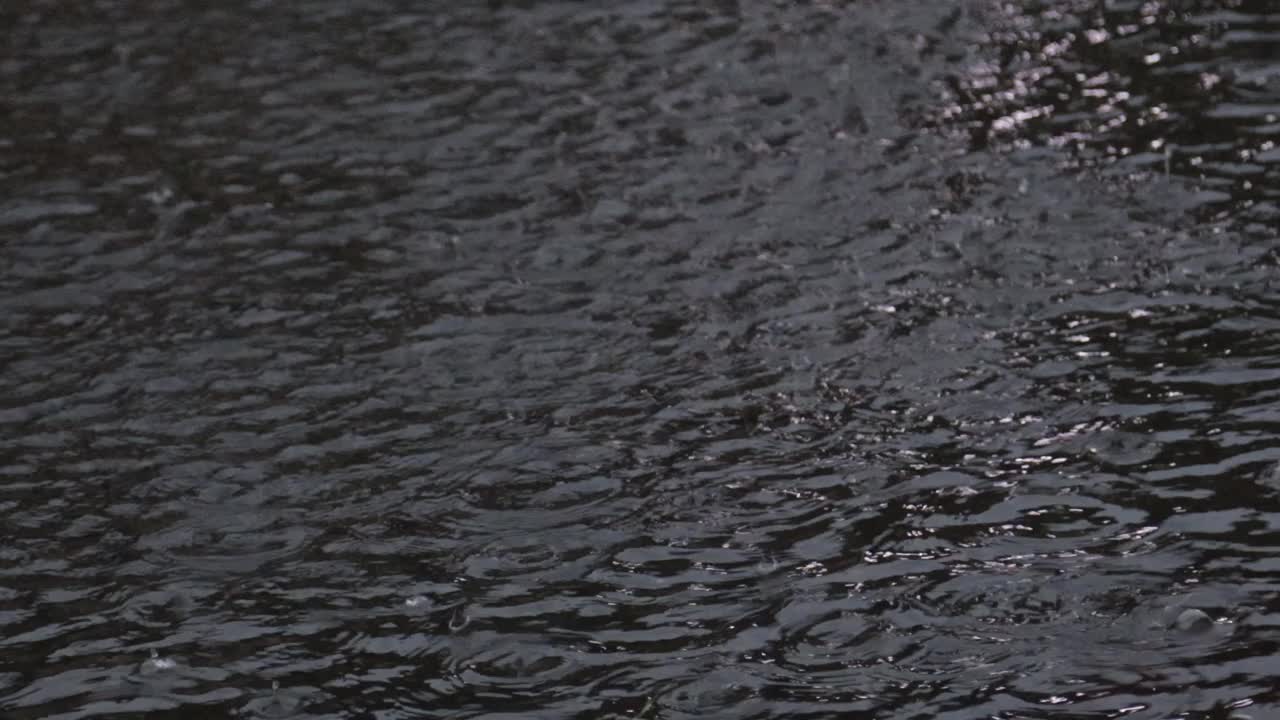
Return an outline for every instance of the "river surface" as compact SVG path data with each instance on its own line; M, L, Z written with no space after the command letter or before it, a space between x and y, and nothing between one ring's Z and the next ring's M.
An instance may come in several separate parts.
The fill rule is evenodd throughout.
M1280 215L1280 19L1264 1L718 0L247 2L13 0L0 9L0 672L0 715L17 720L101 717L494 718L1226 719L1280 717L1280 308L1276 222Z

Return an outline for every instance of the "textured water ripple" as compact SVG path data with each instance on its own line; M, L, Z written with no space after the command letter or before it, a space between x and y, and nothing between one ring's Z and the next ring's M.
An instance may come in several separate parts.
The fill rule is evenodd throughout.
M0 155L0 262L0 510L0 706L12 716L479 717L1223 717L1236 706L1261 717L1277 703L1272 674L1279 451L1270 440L1277 387L1269 235L1241 224L1198 223L1168 211L1217 203L1178 182L1060 174L1108 152L1157 177L1163 160L1128 148L1127 125L1092 127L1076 154L1020 146L1075 131L1129 82L1126 47L1175 40L1194 58L1201 34L1242 74L1219 86L1243 92L1265 16L1203 11L1123 31L1138 5L1085 21L931 3L705 4L497 3L422 14L400 3L194 6L103 2L78 14L31 2L0 11L13 41L0 59L0 87L13 101L11 136ZM1258 170L1202 164L1251 144L1266 98L1224 94L1151 124L1168 132L1172 174L1232 177L1231 201L1263 208ZM1048 83L969 106L945 89L963 67L969 83L1023 83L1041 65L1084 88L1063 110L1007 127L976 110L1034 105ZM1107 65L1107 79L1074 81L1071 62ZM998 153L950 134L968 122ZM1208 118L1233 123L1229 137L1203 139ZM1041 48L994 70L1000 48ZM1191 73L1195 61L1162 59L1142 66ZM1203 610L1210 624L1180 628L1181 611ZM1083 55L1084 42L1121 55Z
M1076 168L1095 168L1136 193L1153 177L1176 175L1190 179L1192 196L1168 205L1171 212L1190 212L1200 219L1230 219L1247 227L1250 233L1274 237L1267 224L1276 217L1274 164L1280 157L1275 145L1278 87L1268 43L1278 33L1274 13L1266 3L1172 2L1140 2L1047 4L1032 2L1009 3L989 15L992 21L987 40L1001 48L963 73L940 83L954 103L939 115L950 126L963 129L974 148L1039 145L1066 150L1058 162Z

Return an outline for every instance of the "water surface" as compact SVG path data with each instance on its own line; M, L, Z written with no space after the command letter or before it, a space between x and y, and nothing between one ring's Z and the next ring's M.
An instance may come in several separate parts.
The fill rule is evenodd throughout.
M1280 544L1280 312L1275 297L1269 34L1264 3L707 2L271 3L100 2L80 7L25 0L4 8L0 88L10 105L0 135L0 650L0 707L9 717L748 718L1212 718L1276 712L1277 548ZM1180 623L1189 608L1213 621Z

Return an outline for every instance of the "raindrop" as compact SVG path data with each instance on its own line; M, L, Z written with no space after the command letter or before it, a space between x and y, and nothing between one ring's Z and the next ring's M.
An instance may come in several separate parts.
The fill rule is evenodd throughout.
M290 717L298 711L302 704L302 700L298 693L290 690L281 690L279 680L273 680L270 696L256 698L244 707L242 712L252 717L281 718Z
M470 619L463 608L457 608L454 612L449 622L449 629L456 632L463 629L470 623Z
M157 650L153 648L150 652L150 657L139 665L139 673L145 676L152 675L172 669L176 667L175 661L160 656Z

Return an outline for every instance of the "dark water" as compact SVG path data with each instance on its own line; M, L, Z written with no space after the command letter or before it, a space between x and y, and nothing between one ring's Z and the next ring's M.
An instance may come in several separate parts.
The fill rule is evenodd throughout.
M0 364L0 708L8 717L643 718L1267 718L1280 714L1280 441L1280 313L1274 221L1280 163L1280 18L1264 2L549 2L124 2L17 2L0 8Z

